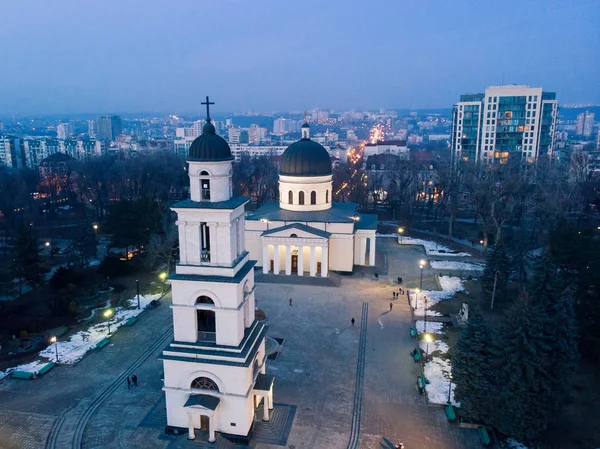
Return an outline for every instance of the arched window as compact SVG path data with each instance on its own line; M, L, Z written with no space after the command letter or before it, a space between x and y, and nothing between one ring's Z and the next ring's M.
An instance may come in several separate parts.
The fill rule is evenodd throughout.
M210 297L206 296L201 296L197 298L196 303L197 304L209 304L214 305L214 302Z
M293 192L291 189L288 193L288 204L293 204Z
M326 190L326 203L329 203L329 192L330 191Z
M311 205L315 205L316 203L316 191L312 191L311 194Z
M208 179L202 179L200 180L201 188L201 199L204 200L210 200L210 180ZM208 172L204 170L200 172L200 176L208 176L209 174Z
M200 389L214 391L219 392L219 390L218 386L212 379L205 377L201 377L194 379L191 384L191 388L194 389Z
M297 234L293 233L290 235L290 238L297 238L298 237Z
M299 197L298 204L300 205L304 205L304 192L302 191L299 192Z

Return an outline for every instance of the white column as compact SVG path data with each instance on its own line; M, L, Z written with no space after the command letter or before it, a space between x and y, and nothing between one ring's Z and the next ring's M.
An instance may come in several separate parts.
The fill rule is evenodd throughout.
M269 417L268 397L266 396L267 395L263 396L263 421L264 421L268 422L270 418Z
M263 244L263 261L262 259L263 267L263 273L266 274L268 273L270 266L270 261L268 251L268 244Z
M360 240L360 250L359 261L359 265L363 266L365 265L366 253L366 239L361 237Z
M310 276L313 277L316 275L316 247L312 246L310 248Z
M216 441L215 433L214 428L214 416L210 417L209 418L209 437L208 441L212 443Z
M273 395L273 386L271 386L271 388L268 393L269 407L270 411L271 410L274 408Z
M274 254L273 258L274 262L274 274L279 274L280 268L280 258L279 251L280 245L276 244L274 246Z
M298 248L298 276L303 276L303 246L299 245Z
M323 277L327 277L328 275L328 249L327 245L322 247L321 262L321 276Z
M291 247L292 246L289 245L285 246L286 250L285 269L285 274L287 275L291 275Z
M193 415L194 414L190 413L188 415L188 439L192 440L195 439L194 424L193 419Z
M370 240L369 260L369 265L371 266L375 266L376 245L375 241L375 237L371 237Z
M209 223L209 229L210 251L210 261L213 265L218 263L217 254L217 223Z
M245 243L245 221L243 218L239 218L239 222L240 242L240 249L239 247L240 252L244 252L246 250Z

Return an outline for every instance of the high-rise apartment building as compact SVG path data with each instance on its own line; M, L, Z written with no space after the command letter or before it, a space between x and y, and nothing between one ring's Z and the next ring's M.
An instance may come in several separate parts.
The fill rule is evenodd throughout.
M103 141L113 141L116 137L122 133L122 124L120 116L100 116L98 119L98 127L97 125L98 138Z
M0 138L0 166L4 166L14 168L22 168L24 164L23 142L18 138L8 136Z
M577 116L576 130L576 134L587 138L591 136L593 131L594 124L595 114L589 111L585 111Z
M523 85L513 85L509 86L489 86L484 93L461 95L460 101L454 106L451 140L451 160L480 161L491 163L499 162L503 163L510 159L524 160L532 163L541 155L551 155L553 150L558 111L558 106L555 93L545 92L540 88L533 88Z
M97 125L95 120L89 120L87 121L88 125L88 135L90 138L91 139L95 139L97 136Z
M300 128L303 122L298 120L282 118L275 119L273 127L273 133L277 135L282 135L287 133L296 132L300 131Z
M72 125L69 123L60 123L57 127L57 135L58 139L66 139L70 137L73 132L72 129Z

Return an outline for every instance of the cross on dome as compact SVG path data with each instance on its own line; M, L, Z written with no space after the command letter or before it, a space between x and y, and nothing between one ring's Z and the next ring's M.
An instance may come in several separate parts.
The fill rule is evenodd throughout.
M205 102L201 102L202 105L206 105L207 121L208 122L212 121L211 120L209 110L209 106L215 104L214 102L210 102L209 100L209 96L206 96L206 100Z

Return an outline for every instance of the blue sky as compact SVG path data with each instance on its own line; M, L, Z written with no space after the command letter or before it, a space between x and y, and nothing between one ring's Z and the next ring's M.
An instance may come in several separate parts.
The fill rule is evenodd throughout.
M600 102L600 0L508 0L498 1L458 0L435 1L273 0L173 0L169 1L141 0L3 0L0 6L0 62L0 113L30 114L92 112L199 112L201 99L208 94L217 102L215 111L265 111L303 110L314 107L343 109L451 107L461 93L482 91L488 85L500 84L504 73L504 83L528 84L556 92L560 102Z

